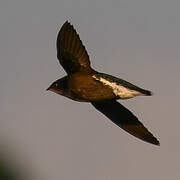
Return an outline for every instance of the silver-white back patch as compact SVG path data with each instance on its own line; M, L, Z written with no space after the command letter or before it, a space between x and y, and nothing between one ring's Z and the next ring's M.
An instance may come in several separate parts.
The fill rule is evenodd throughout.
M95 75L91 76L96 80L101 82L105 85L110 87L111 88L112 88L114 94L119 97L123 99L131 98L139 95L142 95L142 93L138 91L134 90L128 88L123 86L124 85L120 85L115 82L108 81L108 80L102 77L96 77Z

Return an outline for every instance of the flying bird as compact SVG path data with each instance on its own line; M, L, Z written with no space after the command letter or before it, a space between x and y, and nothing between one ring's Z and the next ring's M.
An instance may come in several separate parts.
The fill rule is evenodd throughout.
M57 80L50 85L47 89L53 92L64 96L76 101L85 102L90 102L94 107L108 118L117 125L132 135L142 140L155 145L160 145L159 141L153 136L143 124L139 121L135 115L117 101L119 99L127 99L142 95L148 96L152 95L151 91L143 89L124 80L107 74L98 72L93 69L90 64L90 59L84 45L82 43L79 36L73 26L67 21L66 21L61 28L58 35L57 40L57 57L60 63L66 72L68 74L62 78Z

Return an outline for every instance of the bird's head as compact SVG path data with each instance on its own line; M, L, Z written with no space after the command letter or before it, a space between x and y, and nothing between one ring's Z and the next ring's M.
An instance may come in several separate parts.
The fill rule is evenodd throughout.
M46 90L51 91L58 94L63 95L66 93L67 87L67 76L62 78L57 80L50 85Z

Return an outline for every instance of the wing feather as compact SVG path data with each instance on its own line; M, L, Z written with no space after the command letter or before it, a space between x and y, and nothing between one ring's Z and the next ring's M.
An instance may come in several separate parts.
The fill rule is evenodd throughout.
M81 41L79 36L73 26L67 21L66 21L61 28L57 38L57 56L59 60L60 63L68 74L71 74L80 71L86 72L88 73L92 71L91 67L90 66L90 62L89 57L85 48Z
M132 135L142 140L152 144L158 145L160 144L158 140L154 137L152 133L148 131L148 129L138 120L136 116L134 116L132 112L131 112L126 108L116 101L114 100L109 100L111 101L97 102L92 102L92 105L98 110L111 120L113 122L120 127Z

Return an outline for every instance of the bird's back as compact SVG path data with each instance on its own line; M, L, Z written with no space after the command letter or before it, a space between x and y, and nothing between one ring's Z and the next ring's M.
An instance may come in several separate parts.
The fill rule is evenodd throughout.
M125 99L132 98L136 96L142 95L146 95L148 96L153 94L150 91L146 90L143 89L128 82L122 79L118 78L115 77L107 74L101 73L97 73L93 75L93 77L94 79L100 82L106 86L108 86L112 89L114 94L121 99Z
M101 101L111 99L116 99L116 97L111 87L104 85L102 82L98 81L94 78L93 79L93 75L80 73L77 73L70 76L68 86L72 93L73 94L83 100L88 102L97 101Z

